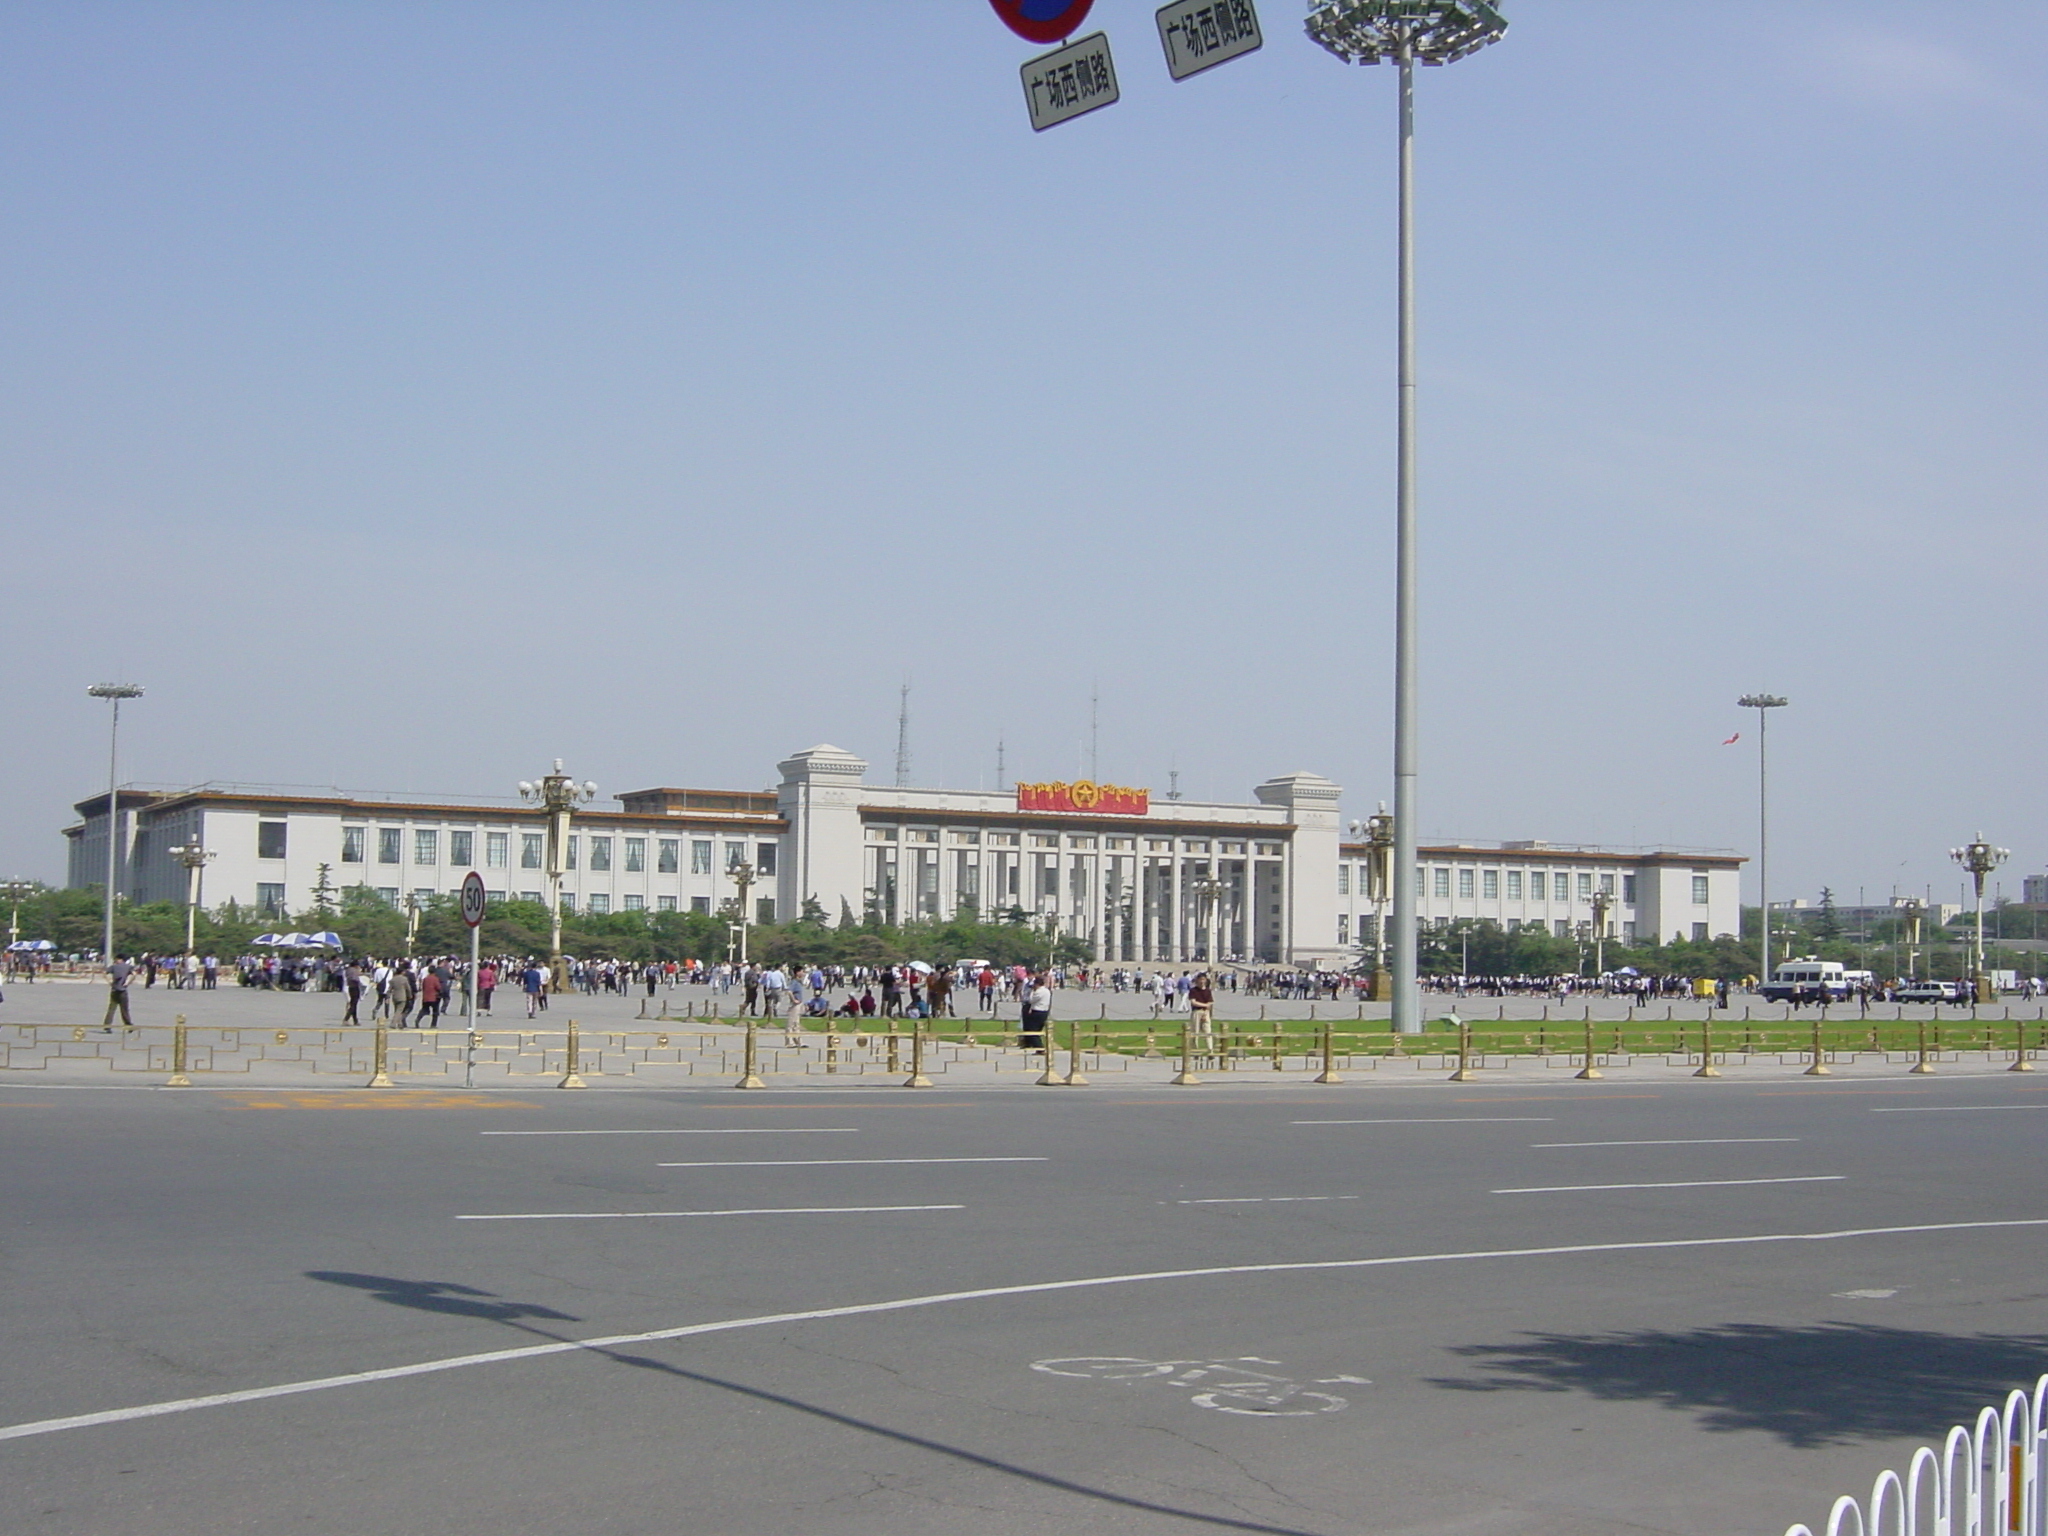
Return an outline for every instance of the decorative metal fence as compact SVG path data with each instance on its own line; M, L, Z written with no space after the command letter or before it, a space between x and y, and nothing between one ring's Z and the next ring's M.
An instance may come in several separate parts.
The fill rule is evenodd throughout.
M2002 1406L1981 1409L1973 1427L1951 1427L1939 1451L1926 1445L1915 1451L1903 1474L1889 1469L1878 1476L1867 1499L1844 1496L1836 1500L1824 1528L1824 1536L2044 1536L2043 1409L2048 1396L2048 1375L2042 1376L2031 1393L2014 1390ZM1808 1525L1794 1524L1785 1536L1816 1536Z

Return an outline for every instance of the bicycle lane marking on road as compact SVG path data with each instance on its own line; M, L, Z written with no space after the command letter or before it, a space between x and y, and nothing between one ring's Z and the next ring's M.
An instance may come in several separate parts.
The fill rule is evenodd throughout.
M1612 1253L1835 1241L1905 1235L2048 1227L2048 1217L1846 1229L1798 1233L1776 1233L1391 1256L1357 1259L1262 1263L1086 1277L922 1295L835 1307L733 1318L636 1333L530 1345L191 1398L159 1402L0 1427L1 1441L334 1389L385 1382L473 1367L582 1352L601 1353L624 1347L727 1332L912 1310L951 1304L1084 1289L1252 1274L1300 1273L1398 1267L1432 1263L1561 1257Z

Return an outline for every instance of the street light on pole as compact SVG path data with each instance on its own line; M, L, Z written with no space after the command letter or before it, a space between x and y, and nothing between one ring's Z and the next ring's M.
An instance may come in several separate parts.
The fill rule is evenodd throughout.
M1989 988L1984 961L1984 894L1986 877L2010 857L2010 850L1987 844L1980 833L1974 841L1962 847L1950 850L1950 857L1972 875L1975 895L1975 918L1972 960L1972 978L1975 998L1979 1002L1989 1001Z
M597 790L593 782L576 783L563 771L562 760L555 759L553 771L538 782L523 781L518 785L521 798L547 812L547 875L549 900L552 991L566 992L569 978L563 953L561 895L571 819L575 806L595 799Z
M145 689L132 683L100 683L87 687L88 696L110 700L111 705L109 786L107 814L107 849L102 958L103 964L112 965L119 824L117 783L119 707L122 700L141 698Z
M737 888L735 908L737 941L737 962L743 967L748 964L748 948L747 941L749 892L757 877L756 867L750 862L742 861L731 865L727 871Z
M1417 656L1415 458L1415 357L1413 279L1413 81L1415 64L1443 65L1462 59L1500 38L1508 23L1487 0L1324 0L1312 6L1305 26L1311 38L1340 59L1361 65L1395 61L1399 72L1398 109L1397 577L1395 710L1392 1029L1397 1033L1419 1033L1423 1028L1417 974Z
M1761 928L1761 981L1768 982L1772 975L1770 910L1768 892L1768 819L1766 742L1768 713L1772 709L1787 706L1787 698L1761 693L1744 695L1737 701L1740 706L1758 710L1759 793L1759 897Z
M1591 899L1594 915L1594 934L1596 950L1595 980L1605 975L1604 960L1604 946L1608 930L1608 916L1614 901L1613 895L1604 888L1595 892Z
M188 877L186 939L185 953L188 957L194 952L196 912L199 906L202 874L206 865L216 857L215 851L203 848L196 841L170 848L168 852L187 868Z

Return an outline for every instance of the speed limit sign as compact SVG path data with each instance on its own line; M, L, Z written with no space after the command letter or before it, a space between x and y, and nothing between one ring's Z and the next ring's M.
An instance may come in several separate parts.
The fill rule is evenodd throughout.
M478 872L472 871L466 875L460 890L460 911L464 922L473 929L479 926L485 917L486 893L482 877Z

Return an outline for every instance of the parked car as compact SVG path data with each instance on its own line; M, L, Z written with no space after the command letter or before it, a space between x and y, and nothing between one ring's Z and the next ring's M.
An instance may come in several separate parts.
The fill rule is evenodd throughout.
M1896 1000L1903 1003L1950 1003L1958 1001L1958 984L1948 982L1918 981L1901 985L1896 992Z

